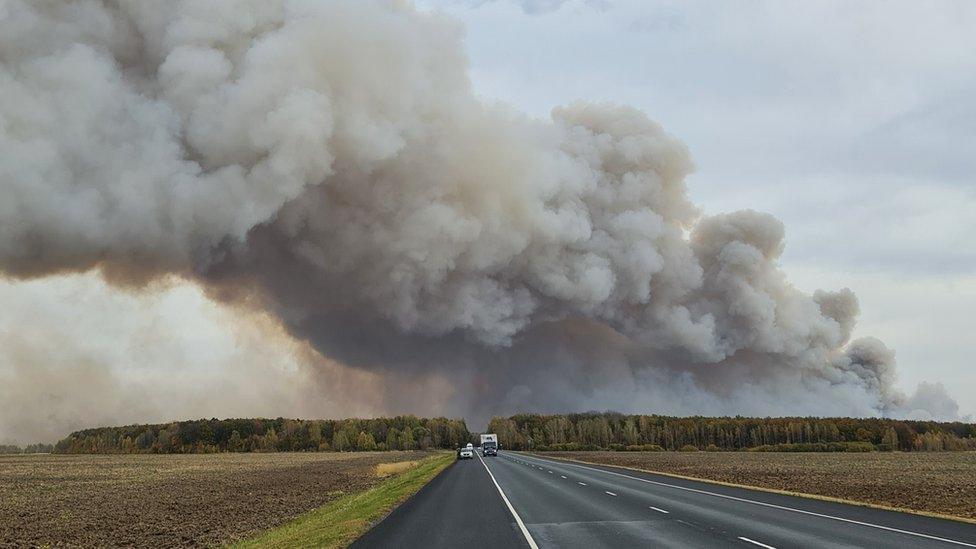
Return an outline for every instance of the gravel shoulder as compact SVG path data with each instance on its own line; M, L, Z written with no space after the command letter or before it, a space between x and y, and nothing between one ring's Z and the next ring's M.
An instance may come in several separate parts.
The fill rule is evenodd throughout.
M299 515L349 493L365 490L384 480L375 474L376 464L417 460L430 454L422 452L373 452L369 453L267 453L191 455L48 455L0 456L0 547L40 546L212 546L240 540L262 530L278 526Z
M697 452L547 452L540 455L647 470L696 478L827 497L915 511L976 520L976 452L903 453L899 452L847 453Z

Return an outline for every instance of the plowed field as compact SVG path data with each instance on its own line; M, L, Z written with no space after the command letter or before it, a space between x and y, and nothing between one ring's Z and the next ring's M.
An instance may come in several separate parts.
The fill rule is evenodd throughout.
M300 453L177 455L56 455L0 456L0 546L151 546L156 547L218 545L278 525L344 493L366 489L382 480L373 471L377 464L421 459L423 452L385 452L381 453Z

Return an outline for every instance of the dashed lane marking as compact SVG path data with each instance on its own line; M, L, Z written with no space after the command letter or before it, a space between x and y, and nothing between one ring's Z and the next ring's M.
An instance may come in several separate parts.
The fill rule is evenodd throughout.
M719 498L802 514L842 522L864 526L881 530L903 534L968 547L976 548L976 544L969 543L922 533L916 532L830 515L764 502L693 488L646 479L573 463L558 462L562 465L625 478L641 482ZM532 458L544 462L552 463L552 461L539 458Z

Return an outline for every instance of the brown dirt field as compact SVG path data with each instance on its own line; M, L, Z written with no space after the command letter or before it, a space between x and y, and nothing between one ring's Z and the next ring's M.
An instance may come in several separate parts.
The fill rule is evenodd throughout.
M853 453L689 452L551 452L540 455L628 467L752 486L810 494L971 519L976 519L976 452L903 453L899 452Z
M372 453L297 453L182 455L50 455L0 456L0 547L55 546L210 546L238 540L258 531L277 526L306 511L322 505L345 492L363 490L382 480L375 474L377 464L422 459L424 452L380 452Z

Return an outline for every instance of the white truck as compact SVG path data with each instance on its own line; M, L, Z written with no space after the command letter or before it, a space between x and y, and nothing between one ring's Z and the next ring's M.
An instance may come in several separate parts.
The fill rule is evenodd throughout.
M497 456L498 443L496 434L484 434L480 435L482 454L484 456Z

